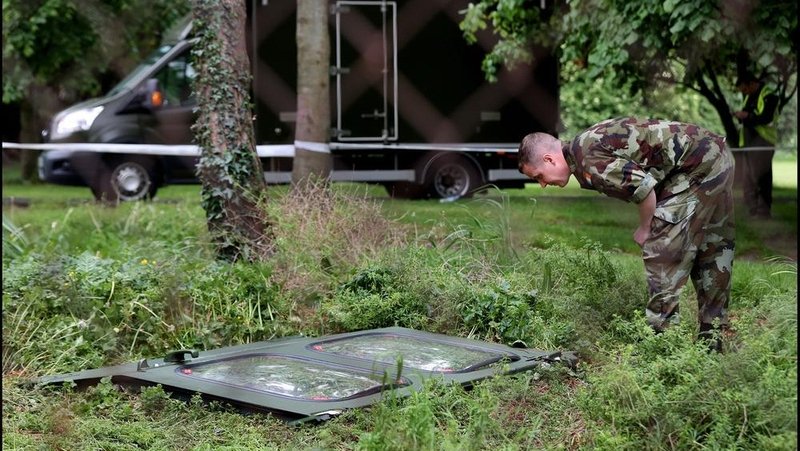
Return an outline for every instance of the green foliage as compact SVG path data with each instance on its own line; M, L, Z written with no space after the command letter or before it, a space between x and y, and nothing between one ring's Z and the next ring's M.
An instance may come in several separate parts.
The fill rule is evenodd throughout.
M96 44L98 37L86 17L81 14L71 2L48 1L44 3L38 8L9 0L3 0L4 64L7 54L10 58L16 53L20 59L20 66L27 66L32 76L37 78L50 79L68 69L87 50ZM3 102L17 101L25 93L24 79L15 79L16 83L8 83L4 69L4 89ZM21 75L19 71L23 67L16 66L10 75ZM52 51L41 51L49 46ZM57 52L51 49L58 45Z
M29 245L24 233L23 230L18 227L4 214L3 217L3 257L13 258L18 257L24 253Z
M274 287L266 283L270 267L233 265L229 266L201 265L179 259L161 262L130 256L117 259L102 258L85 252L74 257L58 257L48 260L43 255L34 253L22 261L16 261L7 268L11 277L4 278L4 300L3 319L12 327L4 337L4 369L42 370L54 371L91 366L139 355L161 355L171 348L199 347L203 349L217 347L224 343L238 343L261 340L291 332L290 325L274 321L286 313L286 303L278 298ZM30 321L38 315L47 319L39 322Z
M561 68L564 81L561 87L560 97L564 130L563 138L570 139L591 125L610 118L632 115L636 116L674 120L702 125L710 130L721 134L725 132L718 115L711 105L699 94L685 88L673 86L664 86L657 90L633 92L632 85L628 83L620 89L617 83L602 75L591 77L585 71L577 69L570 61ZM620 91L627 94L620 96Z
M332 298L321 305L321 312L333 330L347 331L394 326L425 329L428 311L425 301L412 292L408 291L402 277L396 269L376 267L363 270L341 285Z
M518 64L530 64L533 58L528 42L534 42L547 45L553 45L553 37L539 8L532 8L527 5L525 0L501 0L501 1L469 3L468 7L464 12L464 18L459 26L464 33L465 39L472 44L477 42L477 33L487 28L487 23L491 23L492 29L499 38L492 51L487 53L483 62L482 67L488 80L497 82L497 71L503 64L512 69Z
M476 294L461 305L465 325L473 330L479 336L506 343L520 342L525 343L533 333L530 329L541 326L542 321L537 321L535 309L536 303L536 292L518 293L513 291L509 282L504 279L495 284L481 289Z
M4 334L4 369L39 370L49 372L81 368L142 355L159 355L171 348L210 347L225 343L259 340L292 332L291 323L274 321L287 313L290 306L267 281L273 269L268 265L218 265L209 260L208 248L186 240L186 233L202 236L203 224L186 227L186 209L173 207L169 212L158 211L151 205L111 211L91 210L50 220L47 230L31 230L37 237L28 254L4 261L3 318L9 327ZM30 320L39 315L46 319L42 321ZM73 248L81 240L81 251Z
M401 400L389 398L385 403L379 404L372 414L375 418L370 431L361 435L357 448L361 450L418 450L433 449L456 450L474 450L485 449L498 433L502 435L502 425L489 412L498 407L499 398L482 385L475 387L469 397L463 396L463 390L456 385L443 385L435 379L426 380L425 391L414 393L407 399Z
M475 42L477 32L491 26L498 42L486 55L484 66L487 78L493 79L500 64L511 66L530 59L529 46L534 43L558 49L562 63L585 71L588 81L602 77L616 95L641 95L647 100L659 87L677 85L696 91L707 99L716 112L727 137L736 137L736 124L731 114L739 106L729 104L734 97L734 83L738 74L747 71L767 81L778 94L782 107L796 94L796 66L797 2L747 2L743 5L726 2L654 0L635 2L612 0L577 0L553 7L549 19L522 14L521 5L501 0L481 0L467 10L461 25L468 41ZM517 13L507 13L507 8L517 8Z
M615 321L610 325L610 336L615 336L618 344L611 347L614 359L588 378L589 388L579 396L579 406L590 414L593 446L641 449L692 448L699 445L714 449L793 449L796 445L796 338L796 311L771 302L777 298L773 297L767 304L733 323L736 333L728 355L709 354L703 345L690 341L691 330L676 329L657 336L651 333L643 320L635 322Z
M596 352L594 343L605 333L607 324L615 318L620 317L630 320L641 314L646 300L646 285L641 269L641 262L621 261L592 241L584 240L582 249L578 249L550 241L546 249L531 251L520 269L533 281L532 287L537 293L536 313L535 320L528 327L529 334L527 339L523 339L528 346L542 348L562 347L579 351L588 357Z
M50 0L34 3L15 0L3 0L3 103L25 100L29 86L34 83L58 88L63 96L74 99L97 95L100 89L99 76L110 74L119 79L158 44L163 30L188 11L188 2L182 1L160 0L156 1L124 0L106 0L78 6L70 0Z
M386 201L382 205L365 196L328 195L320 198L272 197L266 208L283 214L273 230L279 245L270 263L216 262L195 195L113 208L33 199L29 208L9 208L4 212L23 232L28 243L24 253L3 255L3 446L9 448L100 449L547 449L796 449L796 261L736 258L731 306L733 329L724 339L726 354L712 355L694 341L693 290L688 286L681 299L685 322L661 335L652 334L642 315L647 292L639 254L595 243L606 234L630 241L630 229L618 210L604 211L599 197L575 202L575 190L566 197L529 190L511 193L504 207L481 201L455 203ZM418 393L402 400L387 394L383 402L368 408L352 410L316 427L290 427L269 416L236 414L223 405L181 401L157 386L128 394L107 381L89 390L22 386L22 378L103 366L144 357L156 358L175 348L209 348L301 333L316 336L336 331L396 324L459 336L510 343L518 338L532 348L577 350L582 360L576 373L559 365L480 381L468 390L431 381ZM742 220L740 230L751 234L749 247L764 247L756 232L772 233L777 223L796 224L796 216L786 213L759 227ZM594 224L607 225L584 240L579 234ZM404 221L384 218L400 211ZM516 252L499 257L510 244ZM533 193L539 199L531 216Z

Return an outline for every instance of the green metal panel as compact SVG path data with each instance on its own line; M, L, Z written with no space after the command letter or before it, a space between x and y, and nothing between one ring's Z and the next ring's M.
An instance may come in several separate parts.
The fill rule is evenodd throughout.
M208 351L183 350L171 352L162 359L142 361L98 369L39 378L40 384L56 384L71 380L81 387L98 383L103 377L110 377L113 383L135 387L161 384L165 390L184 395L199 393L209 400L222 400L247 409L269 411L282 418L303 421L312 419L323 420L346 409L362 407L377 402L389 391L398 396L406 396L413 391L421 389L426 378L437 377L446 381L467 385L490 376L527 370L543 363L562 362L572 365L577 361L571 352L547 351L514 348L502 345L397 327L392 327L320 337L298 337L246 344Z

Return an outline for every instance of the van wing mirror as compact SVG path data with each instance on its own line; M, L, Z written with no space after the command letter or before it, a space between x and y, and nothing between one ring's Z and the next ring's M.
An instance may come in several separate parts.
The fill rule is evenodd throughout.
M138 89L135 95L126 106L119 111L120 114L140 114L152 112L162 107L164 102L163 94L159 87L157 78L150 78L142 85Z
M164 103L163 94L158 85L158 80L154 78L150 78L145 83L144 91L145 97L143 100L143 106L149 110L154 110L160 108Z

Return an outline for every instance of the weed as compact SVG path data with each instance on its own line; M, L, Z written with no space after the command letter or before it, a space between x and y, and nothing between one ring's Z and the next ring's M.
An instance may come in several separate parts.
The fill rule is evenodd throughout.
M272 281L288 291L294 292L301 302L312 304L319 300L321 294L329 292L337 277L350 272L352 268L378 254L382 249L400 244L404 238L401 228L396 222L385 219L381 212L379 204L364 195L337 192L327 189L321 184L311 184L304 190L290 191L285 195L277 197L266 206L275 222L273 228L277 253L274 258L275 270L271 277Z
M328 321L332 330L360 330L372 328L395 326L424 329L428 320L428 311L426 303L412 292L407 291L401 274L390 268L382 267L369 267L355 275L339 287L330 299L321 304L320 312Z
M179 409L183 404L179 403L163 390L162 386L159 384L155 386L142 387L139 398L139 402L143 413L152 418L156 418L162 415L170 409L174 410Z
M735 320L736 340L747 341L747 345L739 344L737 352L722 355L708 354L701 344L694 343L689 326L671 329L658 336L646 332L644 319L633 323L618 319L612 326L616 334L637 341L636 345L610 345L614 351L602 369L589 376L589 389L578 398L582 408L591 414L594 446L611 446L650 449L672 448L681 449L703 446L711 448L762 449L796 444L796 403L796 313L784 308L776 308L774 297L763 300L767 304L754 315Z
M474 297L461 304L461 309L466 326L471 328L480 338L507 343L530 341L531 332L527 329L537 326L535 307L537 299L536 292L518 293L513 291L508 281L501 280L497 283L477 291Z
M2 223L3 225L3 240L2 244L3 248L3 254L4 258L15 258L25 253L29 246L28 241L22 229L18 227L3 213Z

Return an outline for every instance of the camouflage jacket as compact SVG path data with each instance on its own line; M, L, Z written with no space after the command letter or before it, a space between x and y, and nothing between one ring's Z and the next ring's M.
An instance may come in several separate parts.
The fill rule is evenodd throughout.
M662 120L626 117L607 120L592 126L564 145L563 152L572 172L582 188L596 190L613 197L636 203L643 201L652 189L656 190L657 199L661 200L684 191L690 187L692 183L704 180L714 168L717 157L727 150L725 138L693 124Z

